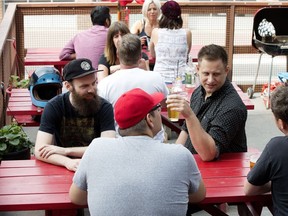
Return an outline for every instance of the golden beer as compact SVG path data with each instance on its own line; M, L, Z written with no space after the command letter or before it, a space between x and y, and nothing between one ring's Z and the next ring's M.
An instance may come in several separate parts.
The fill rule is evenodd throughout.
M183 98L187 98L188 93L183 90L182 81L182 77L178 75L178 71L177 74L177 75L174 82L173 81L172 88L170 90L170 95L177 94L181 95ZM172 111L170 107L167 108L168 113L168 117L170 121L175 122L177 122L179 119L180 112L173 110Z
M262 153L253 153L255 154L251 154L250 157L250 169L252 169L255 165L257 161L261 154Z
M179 120L179 114L181 114L177 111L173 110L171 110L170 106L167 110L168 110L168 118L171 120L169 121L176 122Z
M250 168L251 170L254 166L256 162L255 161L251 161L250 159Z

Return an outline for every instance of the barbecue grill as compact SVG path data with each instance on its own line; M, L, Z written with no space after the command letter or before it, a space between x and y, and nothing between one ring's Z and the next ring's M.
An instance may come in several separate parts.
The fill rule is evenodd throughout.
M259 50L260 54L256 73L254 83L252 89L250 86L247 90L248 96L252 99L255 88L256 82L258 76L261 60L262 55L265 53L271 56L271 63L268 84L268 99L266 105L267 109L269 105L270 95L270 90L272 73L273 63L273 57L281 55L288 55L288 22L287 24L288 16L288 7L266 7L268 8L263 8L257 11L254 17L252 39L252 46Z

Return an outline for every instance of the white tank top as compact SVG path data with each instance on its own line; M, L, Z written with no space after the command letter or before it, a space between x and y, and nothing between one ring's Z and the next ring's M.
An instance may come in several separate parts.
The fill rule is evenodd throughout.
M185 73L184 69L186 65L188 56L188 49L187 38L185 29L175 29L171 30L166 28L162 29L158 28L158 41L155 47L156 59L154 70L155 71L160 73L166 83L172 83L177 69L177 63L179 68L178 71L184 80Z

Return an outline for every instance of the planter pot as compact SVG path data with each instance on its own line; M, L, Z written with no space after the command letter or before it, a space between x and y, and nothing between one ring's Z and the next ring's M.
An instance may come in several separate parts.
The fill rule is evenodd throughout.
M21 151L8 153L9 154L3 155L2 161L3 160L29 160L31 157L30 150L31 149L27 148L22 150Z

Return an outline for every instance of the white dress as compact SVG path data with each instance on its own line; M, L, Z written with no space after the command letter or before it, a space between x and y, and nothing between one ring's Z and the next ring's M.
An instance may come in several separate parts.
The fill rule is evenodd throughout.
M184 69L186 65L188 56L188 46L186 33L186 29L175 29L171 30L166 28L162 29L158 28L158 41L155 47L156 59L154 69L154 71L159 72L165 81L167 83L171 83L174 79L177 72L177 66L178 68L178 75L181 75L184 80L185 73Z

